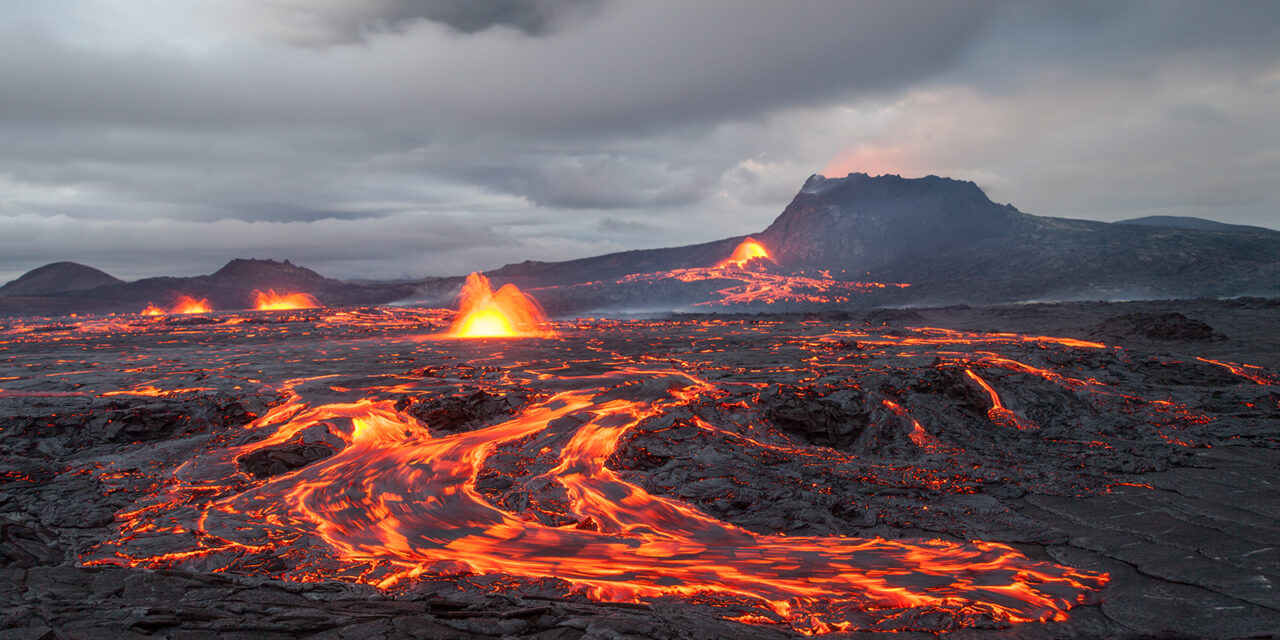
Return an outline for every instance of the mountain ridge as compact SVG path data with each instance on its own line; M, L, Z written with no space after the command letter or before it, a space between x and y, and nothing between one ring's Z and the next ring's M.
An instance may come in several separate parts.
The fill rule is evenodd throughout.
M873 288L840 304L856 307L999 303L1050 300L1280 296L1280 232L1236 225L1228 231L1153 224L1130 224L1036 216L990 200L976 183L937 176L909 178L852 173L840 179L811 175L776 219L753 238L765 244L774 259L768 268L783 272L828 273L850 280L906 284L910 287ZM378 304L411 299L430 305L450 305L462 278L452 277L393 283L351 283L332 279L287 261L234 259L213 274L188 278L157 277L127 283L118 281L83 290L50 292L38 297L0 297L0 313L136 312L149 303L166 304L179 294L208 297L216 309L247 309L253 288L309 293L327 305ZM611 309L679 309L724 286L713 278L695 284L675 278L637 279L626 277L713 266L728 257L745 235L691 245L628 251L558 262L523 261L486 272L496 284L512 283L533 291L552 314L564 315ZM781 305L757 309L784 310Z
M1117 221L1113 224L1127 225L1158 226L1210 231L1235 232L1263 232L1280 234L1280 230L1260 226L1250 225L1231 224L1203 218L1188 216L1176 216L1154 215Z

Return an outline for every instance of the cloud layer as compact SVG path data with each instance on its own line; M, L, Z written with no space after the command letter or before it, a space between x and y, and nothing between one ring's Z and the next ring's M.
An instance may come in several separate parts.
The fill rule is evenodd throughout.
M681 244L755 231L769 224L810 173L822 171L949 175L978 181L993 197L1032 213L1110 219L1156 214L1190 215L1280 227L1280 131L1272 122L1280 107L1280 10L1272 3L817 2L540 0L479 3L337 0L48 1L0 6L0 281L54 260L78 260L125 278L210 272L232 257L285 257L335 277L384 278L454 274L529 259L566 259L615 250Z

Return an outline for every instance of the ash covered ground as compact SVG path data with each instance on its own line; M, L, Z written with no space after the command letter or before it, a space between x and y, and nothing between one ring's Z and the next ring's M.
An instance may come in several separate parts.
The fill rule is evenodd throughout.
M1280 305L1271 299L1172 303L1082 303L772 316L679 316L666 320L561 322L553 339L443 340L448 311L372 308L145 318L138 316L5 320L0 326L0 546L3 637L84 637L779 638L818 633L848 638L877 631L960 638L1208 636L1257 638L1280 630L1280 377Z

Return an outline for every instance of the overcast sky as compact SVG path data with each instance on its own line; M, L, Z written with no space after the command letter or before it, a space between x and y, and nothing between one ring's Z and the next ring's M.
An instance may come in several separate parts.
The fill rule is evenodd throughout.
M392 278L458 274L528 259L560 260L628 249L678 245L759 231L771 223L811 173L934 174L974 180L994 199L1033 214L1112 220L1149 215L1188 215L1280 229L1280 2L1113 2L638 0L41 0L0 2L0 283L53 260L81 261L123 278L211 273L232 257L285 258L338 278Z

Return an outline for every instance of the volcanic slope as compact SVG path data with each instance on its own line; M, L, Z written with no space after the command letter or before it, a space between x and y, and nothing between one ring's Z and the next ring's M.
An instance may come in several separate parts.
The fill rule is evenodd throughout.
M1280 294L1280 232L1234 225L1211 229L1125 224L1036 216L991 201L975 183L935 176L913 179L852 173L843 178L810 177L781 215L765 230L752 236L769 248L778 270L833 274L839 279L911 284L907 287L884 287L846 301L851 306L1013 302L1041 299L1086 299L1212 297ZM561 291L544 293L552 312L586 311L599 299L628 308L663 294L683 303L678 290L628 291L621 274L652 273L711 265L728 256L741 237L712 243L667 249L626 252L560 263L528 262L507 266L490 274L496 281L515 281L526 287L558 287L572 282L605 281L578 297Z

